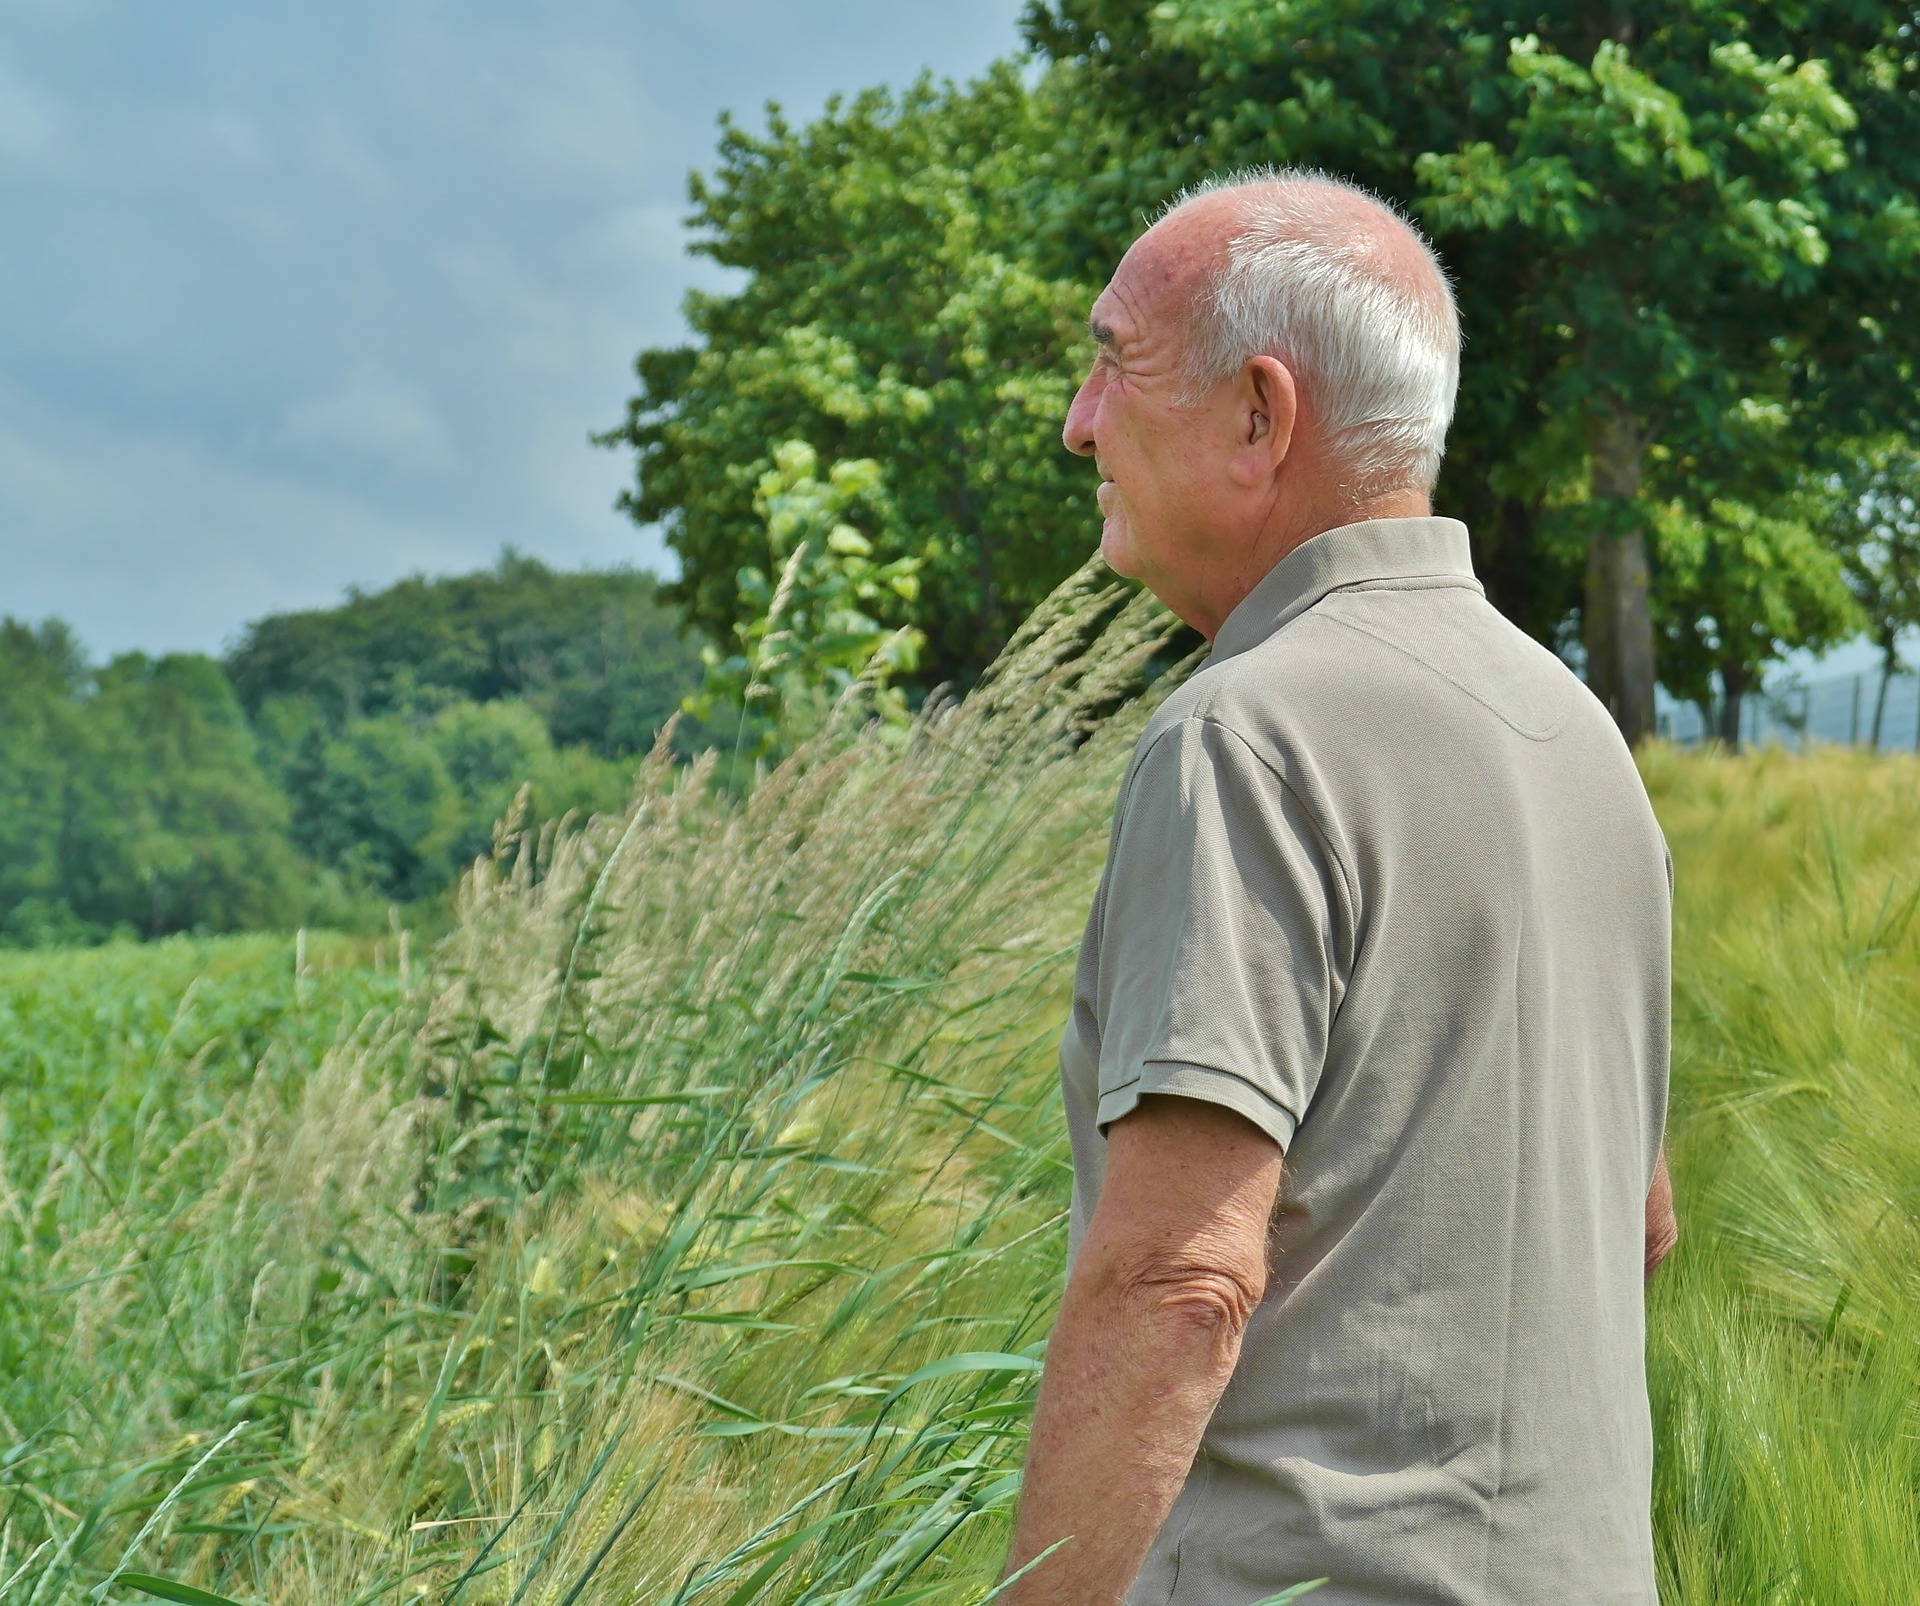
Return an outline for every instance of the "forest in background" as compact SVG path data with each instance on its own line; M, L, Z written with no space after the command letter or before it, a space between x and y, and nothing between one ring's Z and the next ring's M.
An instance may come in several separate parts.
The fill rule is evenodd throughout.
M272 615L249 626L225 656L127 653L96 666L64 624L0 621L0 944L24 946L315 924L348 929L384 928L395 905L413 922L441 925L444 895L492 837L524 785L526 823L621 808L640 758L701 676L699 654L651 575L635 571L564 573L510 552L491 570L455 578L413 578L378 592L353 592L338 608Z

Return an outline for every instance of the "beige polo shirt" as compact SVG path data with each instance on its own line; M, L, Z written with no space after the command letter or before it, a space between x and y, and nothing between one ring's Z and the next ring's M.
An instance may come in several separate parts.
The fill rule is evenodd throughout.
M1626 747L1606 713L1570 671L1485 602L1459 522L1433 518L1365 522L1321 534L1285 559L1228 618L1205 666L1156 713L1124 778L1105 875L1087 928L1061 1066L1076 1170L1075 1245L1101 1191L1106 1129L1149 1093L1200 1097L1239 1111L1287 1150L1274 1274L1189 1480L1132 1593L1136 1605L1244 1606L1300 1580L1329 1576L1313 1606L1652 1604L1651 1435L1643 1365L1643 1210L1664 1125L1669 1035L1669 884L1663 840Z

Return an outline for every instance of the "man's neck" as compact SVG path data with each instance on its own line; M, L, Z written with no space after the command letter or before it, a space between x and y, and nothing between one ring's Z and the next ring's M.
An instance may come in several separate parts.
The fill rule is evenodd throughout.
M1272 519L1246 551L1246 558L1207 595L1204 619L1187 619L1210 643L1230 613L1291 553L1318 536L1336 528L1381 519L1432 516L1431 500L1422 493L1402 490L1340 507L1315 510L1288 520Z

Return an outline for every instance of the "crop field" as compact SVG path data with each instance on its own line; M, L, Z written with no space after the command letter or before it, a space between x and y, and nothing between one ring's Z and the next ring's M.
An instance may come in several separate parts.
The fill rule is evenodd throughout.
M292 938L249 938L0 957L0 1602L525 1603L976 1603L994 1587L1040 1355L1060 1281L1069 1180L1052 1057L1120 767L1145 712L1139 667L1164 645L1161 619L1085 578L1037 616L981 691L900 731L830 727L737 803L663 760L643 771L626 815L532 837L510 831L467 884L455 930L401 982L392 947L315 938L296 977ZM1920 1598L1920 761L1841 754L1694 755L1653 747L1643 766L1678 866L1676 1060L1671 1146L1684 1237L1651 1294L1649 1356L1659 1434L1656 1518L1668 1602L1911 1602Z

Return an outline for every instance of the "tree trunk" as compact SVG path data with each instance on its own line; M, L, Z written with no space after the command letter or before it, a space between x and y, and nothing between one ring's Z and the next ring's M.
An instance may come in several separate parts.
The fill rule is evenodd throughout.
M1469 464L1452 481L1443 481L1436 505L1455 511L1472 532L1474 570L1486 589L1488 599L1507 618L1538 640L1551 642L1560 623L1579 602L1580 576L1566 574L1546 557L1536 533L1540 509L1532 498L1500 496L1489 486L1481 465Z
M1877 754L1881 748L1884 714L1891 680L1898 667L1897 636L1879 643L1883 653L1882 669L1871 726L1871 750Z
M1741 717L1745 695L1751 686L1752 676L1744 667L1721 665L1720 671L1723 693L1720 703L1718 737L1732 751L1739 751L1741 743Z
M1590 483L1596 517L1589 547L1585 581L1585 641L1589 686L1612 714L1629 744L1637 744L1653 734L1655 670L1646 545L1637 504L1646 439L1626 411L1610 405L1597 415L1590 434Z

